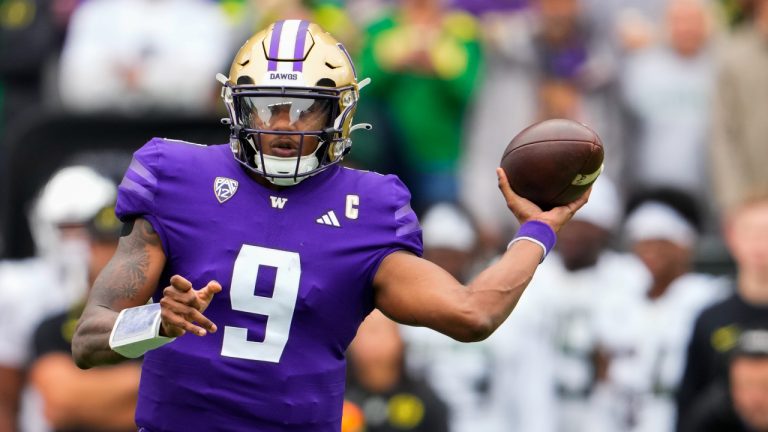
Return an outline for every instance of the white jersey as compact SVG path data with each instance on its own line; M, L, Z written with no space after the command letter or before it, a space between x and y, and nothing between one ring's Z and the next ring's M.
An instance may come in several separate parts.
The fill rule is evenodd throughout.
M39 322L49 315L65 309L81 294L65 289L63 281L64 277L56 272L53 265L39 258L31 258L22 260L0 261L0 329L0 364L9 368L24 369L28 367L32 354L32 338ZM48 429L43 419L41 401L32 388L28 386L22 396L21 414L19 419L21 430L28 431L44 431Z
M622 295L639 292L650 281L650 276L640 261L634 255L605 250L594 267L571 272L566 270L559 256L555 253L548 257L537 271L524 296L529 298L527 302L521 302L521 309L535 308L535 313L526 313L527 316L537 315L545 318L541 337L547 339L554 354L552 367L554 386L553 390L557 403L557 430L563 432L576 432L592 430L594 419L598 415L592 412L591 404L592 392L595 386L596 373L593 358L599 338L597 318L606 306L605 301L612 294Z
M406 366L411 374L425 379L449 408L450 417L449 424L451 432L465 432L480 430L491 432L505 430L490 402L492 381L495 373L495 366L490 348L486 342L467 344L456 341L447 336L426 328L402 326L401 332L406 345Z
M724 280L705 275L689 273L676 279L662 296L654 300L648 298L644 291L637 295L611 296L605 300L610 306L603 309L599 321L599 342L609 351L611 358L608 370L608 380L600 391L599 403L602 409L607 430L641 432L672 432L676 418L674 396L683 373L687 345L694 322L700 311L728 294L728 286Z
M520 431L555 432L553 377L553 357L550 344L541 336L546 318L535 303L538 299L525 293L511 315L487 340L473 343L462 343L433 330L419 327L402 326L401 332L406 345L406 365L410 373L425 379L449 407L451 432L497 432Z
M68 306L51 267L39 259L27 259L15 261L0 261L0 326L3 330L0 334L0 364L14 368L23 368L29 360L32 335L38 323L50 313L62 310Z

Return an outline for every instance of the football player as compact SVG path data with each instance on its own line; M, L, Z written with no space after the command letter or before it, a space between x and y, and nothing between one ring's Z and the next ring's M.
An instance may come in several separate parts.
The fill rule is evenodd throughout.
M343 46L313 23L290 19L274 23L248 40L236 55L228 77L219 76L231 131L230 145L201 146L157 137L138 150L118 190L117 215L128 224L115 256L95 282L73 341L73 356L83 369L144 355L136 422L141 431L192 430L339 431L345 386L345 351L362 320L376 307L397 322L430 327L464 342L486 338L510 313L538 265L555 242L555 234L587 200L586 195L571 204L545 212L512 192L502 171L498 170L499 184L508 205L522 226L507 253L466 287L420 256L422 249L419 221L410 207L408 189L394 176L343 168L338 164L351 147L350 132L364 126L351 123L360 91L368 80L358 81L350 58Z

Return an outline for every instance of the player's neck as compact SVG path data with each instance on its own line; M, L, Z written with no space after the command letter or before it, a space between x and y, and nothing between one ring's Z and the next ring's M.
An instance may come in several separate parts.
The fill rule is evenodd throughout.
M690 271L689 266L681 264L667 274L660 274L655 277L652 285L647 293L647 297L652 300L655 300L663 296L667 292L674 281L686 274Z
M738 279L738 291L742 298L749 303L759 305L768 305L768 274L760 273L754 273L740 272Z

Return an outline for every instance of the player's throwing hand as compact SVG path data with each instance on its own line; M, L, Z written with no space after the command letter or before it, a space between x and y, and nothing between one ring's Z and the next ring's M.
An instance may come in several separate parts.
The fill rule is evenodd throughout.
M521 224L531 220L539 220L550 226L555 232L559 231L561 227L571 219L578 209L582 207L588 200L591 193L591 186L579 198L565 205L552 208L548 211L543 211L536 204L514 192L511 187L505 172L502 168L497 168L496 171L498 178L498 186L502 193L507 203L508 208L510 209Z
M160 301L161 309L162 335L169 337L176 337L184 335L188 331L199 336L205 336L208 332L213 333L218 329L215 324L203 315L214 296L223 289L217 281L211 281L204 287L198 290L193 289L192 283L180 275L175 275L170 279L171 285L163 289L163 297Z

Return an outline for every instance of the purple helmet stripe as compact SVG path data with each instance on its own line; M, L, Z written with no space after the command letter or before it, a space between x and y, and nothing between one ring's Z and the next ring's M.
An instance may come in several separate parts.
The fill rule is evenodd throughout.
M357 75L355 66L350 55L346 49L341 43L337 43L337 45L340 49L346 56L351 66L354 78L357 80Z
M268 71L277 71L277 62L272 59L277 59L278 57L279 46L284 22L283 20L276 22L273 29L272 33L272 37L270 43L269 54Z
M307 34L307 30L309 22L305 20L302 20L299 25L296 38L296 43L294 53L294 59L296 60L293 65L293 72L303 72L303 64L305 43Z

